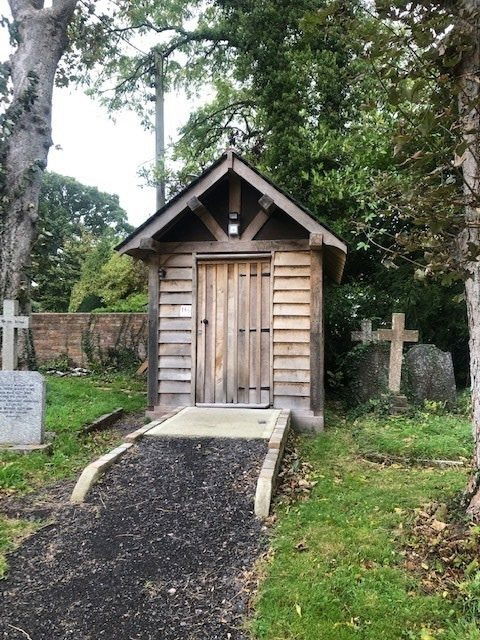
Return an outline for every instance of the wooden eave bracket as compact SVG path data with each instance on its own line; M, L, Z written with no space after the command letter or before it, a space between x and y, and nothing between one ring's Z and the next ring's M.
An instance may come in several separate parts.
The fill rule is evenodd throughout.
M269 196L265 194L263 194L258 201L259 204L261 208L266 214L271 215L276 208L277 205L275 203L273 199Z
M226 234L212 215L199 199L198 197L194 196L187 203L188 208L200 218L203 223L212 234L217 241L228 241L228 235Z
M138 250L143 252L147 252L160 253L160 243L152 238L143 237L139 239Z
M317 251L322 249L323 245L323 234L321 233L310 233L309 240L309 245L311 250L315 250Z

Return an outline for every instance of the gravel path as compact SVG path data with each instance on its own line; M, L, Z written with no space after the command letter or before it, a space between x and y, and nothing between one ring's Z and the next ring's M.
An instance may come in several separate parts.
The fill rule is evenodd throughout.
M208 640L218 639L243 640L242 623L249 597L244 577L265 547L265 538L253 516L253 498L256 480L266 449L265 442L204 439L148 440L141 442L113 467L91 493L87 503L80 507L66 506L55 513L55 522L46 526L9 556L9 575L2 583L0 637L12 640L130 640Z

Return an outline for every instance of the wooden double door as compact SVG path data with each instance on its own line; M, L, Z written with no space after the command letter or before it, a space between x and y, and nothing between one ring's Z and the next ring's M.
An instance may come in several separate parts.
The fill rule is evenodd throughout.
M196 403L201 405L265 407L270 406L271 340L271 258L226 259L198 261L197 266L197 300L196 319L197 325L196 348Z

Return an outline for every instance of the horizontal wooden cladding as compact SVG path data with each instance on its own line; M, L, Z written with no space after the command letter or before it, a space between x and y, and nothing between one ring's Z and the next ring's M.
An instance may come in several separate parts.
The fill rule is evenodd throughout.
M159 390L160 394L165 393L175 394L179 394L183 393L186 394L190 394L191 388L191 383L186 381L182 381L174 380L176 381L164 380L160 380L159 385Z
M302 396L308 396L310 392L310 384L301 382L276 382L274 386L274 394L277 395Z
M310 287L310 281L308 277L276 277L275 275L274 289L290 290L294 290L296 291L305 290L309 291Z
M275 316L273 319L273 326L274 330L281 329L291 329L296 331L310 328L310 318L301 316Z
M160 294L168 292L192 292L192 280L181 280L178 279L174 280L160 280Z
M177 343L160 343L159 346L159 356L191 356L191 347L190 343L181 344Z
M274 382L303 382L307 383L310 382L310 370L304 369L276 369L274 372Z
M169 369L173 368L178 370L179 369L191 369L191 356L181 355L170 355L168 356L159 356L159 368L164 368Z
M191 330L192 326L192 318L169 318L161 317L160 322L160 330L168 331L169 330Z
M310 266L301 266L293 265L295 266L281 265L275 265L274 272L276 277L310 277Z
M192 267L172 267L168 266L162 267L165 273L162 277L162 281L177 280L192 280Z
M273 309L273 316L303 316L310 317L310 304L289 304L285 303L283 304L274 304Z
M289 343L287 342L296 343L310 343L310 330L301 330L275 329L273 333L273 339L274 343L278 342Z
M189 305L193 308L192 281L193 270L192 268L193 258L191 254L176 254L172 255L161 255L159 259L159 297L158 350L159 356L158 367L158 379L159 405L174 407L190 404L191 384L191 365L192 317L184 317L180 315L182 305Z
M185 304L192 305L192 292L164 292L160 289L159 300L160 305L168 304L170 305L179 304L177 305Z
M274 265L277 266L285 265L290 266L306 266L310 265L310 253L306 251L297 251L285 252L277 251L274 256Z
M295 303L310 304L310 291L306 290L295 291L289 290L274 290L273 297L273 303Z
M309 356L274 356L274 360L273 364L274 368L274 371L281 369L291 370L295 369L310 370L310 360Z
M190 369L164 368L159 368L159 380L164 381L191 381L191 373Z
M171 318L180 318L181 304L161 304L159 307L159 315L162 319ZM182 318L187 321L192 322L192 317L188 318ZM188 302L183 304L189 304ZM193 314L193 308L192 311Z
M274 408L292 409L303 410L310 410L310 400L309 395L304 396L286 395L274 394L274 402L273 404Z
M288 408L309 409L310 381L310 271L311 258L310 252L301 251L288 253L278 252L274 253L273 278L273 386L274 406Z
M163 392L159 394L159 405L167 407L172 407L187 406L191 404L190 393L169 393Z
M165 343L174 344L191 344L192 338L190 331L169 331L159 330L159 343L161 344Z
M310 356L310 343L284 343L278 342L274 343L273 354L280 356L284 355L293 356Z

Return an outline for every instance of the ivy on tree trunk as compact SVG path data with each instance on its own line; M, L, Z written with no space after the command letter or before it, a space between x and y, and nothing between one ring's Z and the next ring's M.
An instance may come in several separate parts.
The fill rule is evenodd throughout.
M13 21L11 32L15 35L16 47L9 61L9 73L12 85L11 99L3 121L4 147L2 155L2 213L0 227L0 298L18 298L23 308L28 308L29 300L28 275L32 245L35 237L38 214L38 201L43 173L46 166L49 149L52 144L51 129L52 96L55 75L59 61L68 44L67 30L78 0L53 0L51 7L44 7L44 0L9 0Z

